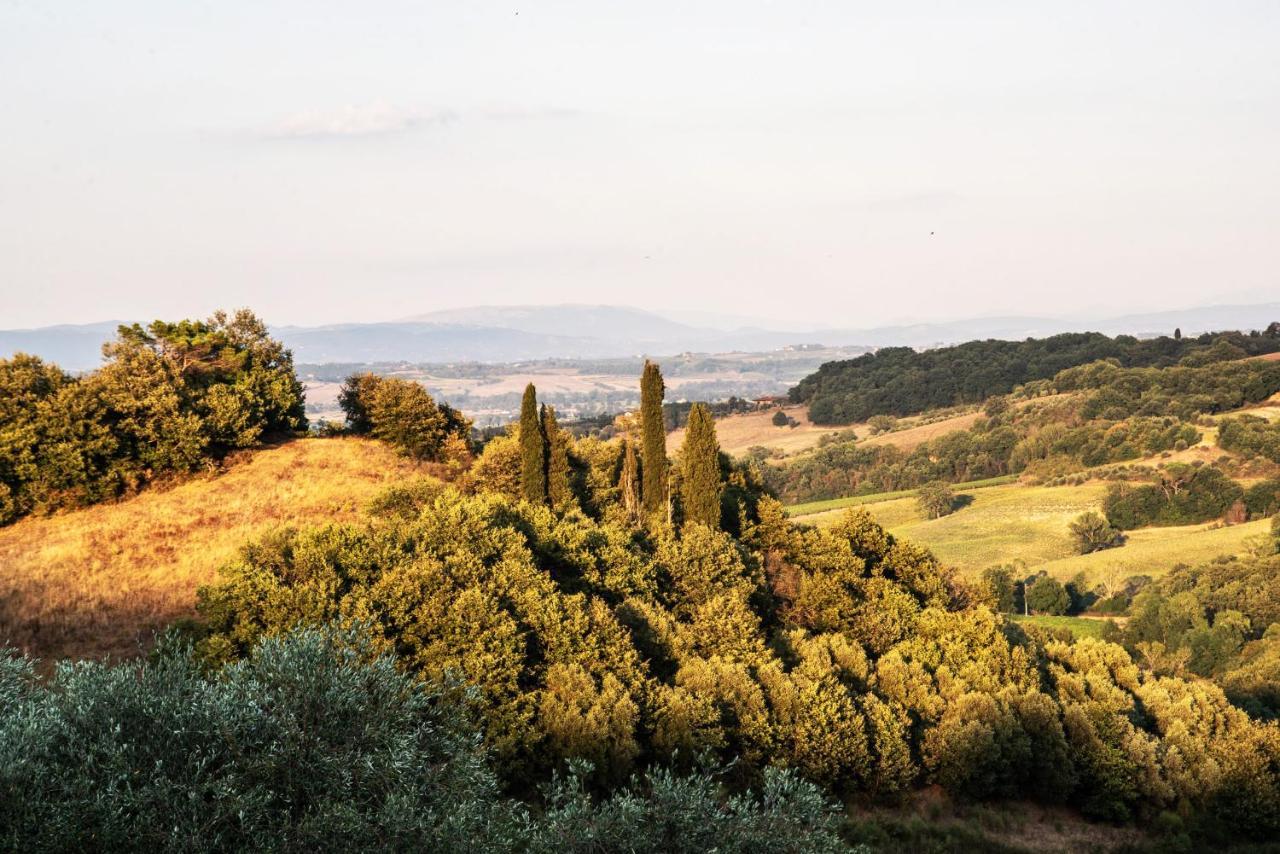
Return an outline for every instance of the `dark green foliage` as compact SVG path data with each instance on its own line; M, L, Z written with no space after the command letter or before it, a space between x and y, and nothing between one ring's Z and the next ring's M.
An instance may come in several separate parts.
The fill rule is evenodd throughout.
M1258 519L1280 514L1280 478L1272 478L1255 483L1245 490L1244 500L1250 519Z
M526 386L522 402L519 435L521 455L521 482L524 499L533 503L545 503L547 499L547 439L537 403L535 386L531 383Z
M658 364L646 361L641 378L641 395L640 412L642 437L641 450L643 484L642 489L642 500L644 509L649 515L663 511L667 498L667 477L666 432L663 419L662 400L666 391Z
M955 511L957 504L957 497L948 484L941 481L933 481L920 487L917 498L917 502L923 514L929 519L936 519L950 514Z
M983 603L995 611L1001 613L1010 613L1016 611L1016 584L1013 570L1006 566L988 567L982 574L979 587Z
M1123 545L1124 535L1109 523L1105 517L1094 511L1089 511L1078 517L1069 526L1079 554L1087 554Z
M1264 401L1280 390L1280 362L1250 360L1237 362L1215 363L1200 367L1138 368L1121 368L1110 362L1098 362L1066 370L1054 377L1053 387L1060 391L1091 391L1082 412L1083 417L1118 420L1134 416L1173 417L1189 421L1198 413L1217 413Z
M790 423L790 419L783 410L779 409L774 414L771 419L771 423L775 426L784 427Z
M348 428L351 432L385 441L405 454L419 460L439 461L447 454L450 440L461 443L464 448L470 443L471 423L461 413L444 403L437 403L419 383L365 373L348 377L339 395L339 403L346 415Z
M1250 356L1280 350L1280 341L1265 335L1226 333L1179 339L1164 337L1140 341L1127 335L1111 338L1095 333L1073 333L1019 342L987 340L918 352L905 347L887 348L846 361L829 363L791 389L792 401L810 403L809 417L816 424L841 424L864 420L876 414L905 415L963 403L978 403L993 395L1004 394L1031 380L1048 380L1066 369L1106 359L1125 367L1172 367L1189 354L1211 351L1219 341ZM1207 356L1211 361L1224 354Z
M1223 448L1249 457L1258 456L1280 463L1280 424L1272 423L1260 418L1245 415L1237 418L1223 420L1219 426L1219 443Z
M818 788L783 770L772 768L764 770L759 797L752 794L724 796L702 775L682 777L661 768L633 781L631 789L598 804L582 784L583 773L558 781L550 789L548 807L538 826L535 850L589 854L600 852L633 852L637 854L665 854L669 852L733 852L737 854L819 854L840 852L871 854L866 848L850 848L842 843L837 832L839 812Z
M1070 603L1070 598L1066 589L1061 583L1049 576L1044 575L1031 584L1026 593L1027 606L1033 612L1041 614L1060 615L1067 613Z
M435 689L398 672L392 658L377 657L359 632L304 629L260 641L248 657L212 677L172 642L143 665L63 664L48 684L35 679L31 661L7 655L0 659L0 845L7 850L204 852L267 851L420 851L537 853L621 851L846 852L836 832L837 809L818 788L776 768L765 771L760 792L726 795L711 773L679 775L658 768L600 801L588 796L580 764L551 787L545 807L535 815L522 804L503 798L461 704L467 693L451 683Z
M547 478L547 499L551 506L558 508L565 508L573 498L570 483L570 464L568 454L568 438L557 423L554 408L543 405L541 412L542 430L546 440Z
M1173 464L1160 471L1158 483L1135 487L1125 484L1116 484L1111 487L1104 502L1104 511L1109 523L1122 531L1153 525L1169 526L1195 524L1222 517L1237 502L1243 499L1245 490L1213 466Z
M496 798L496 782L453 705L397 671L390 658L371 660L358 639L305 629L280 639L264 639L249 657L210 679L181 649L169 648L141 666L84 663L61 666L48 686L33 679L29 663L10 657L0 665L0 845L15 850L186 851L403 849L466 850L491 833L499 844L516 830L514 815L504 815Z
M294 374L291 355L268 336L264 325L247 310L230 317L220 312L207 321L121 326L116 340L104 347L105 364L98 370L74 379L32 357L21 355L0 362L0 525L33 510L48 510L91 503L128 494L165 475L187 473L215 463L231 451L305 429L302 389Z
M691 410L681 454L682 475L681 486L681 501L685 522L702 524L715 528L720 527L722 486L719 449L713 419L706 407L696 404Z

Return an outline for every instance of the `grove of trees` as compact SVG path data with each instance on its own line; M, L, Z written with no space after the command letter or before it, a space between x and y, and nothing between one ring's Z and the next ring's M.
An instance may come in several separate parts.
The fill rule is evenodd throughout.
M289 352L269 337L265 325L247 309L230 316L220 312L206 321L155 322L147 326L120 326L116 340L104 346L104 365L77 378L29 354L0 360L0 525L27 514L89 504L134 493L152 481L213 466L230 452L305 430L303 396Z
M1129 336L1108 337L1097 333L1071 333L1018 342L993 340L979 341L918 352L906 347L885 348L850 360L828 363L790 390L791 401L809 404L809 419L818 424L848 424L879 415L901 416L964 403L978 403L1032 381L1049 379L1067 369L1108 359L1121 368L1166 367L1182 364L1194 367L1280 351L1280 336L1274 324L1262 332L1205 334L1198 337L1164 337L1142 340Z

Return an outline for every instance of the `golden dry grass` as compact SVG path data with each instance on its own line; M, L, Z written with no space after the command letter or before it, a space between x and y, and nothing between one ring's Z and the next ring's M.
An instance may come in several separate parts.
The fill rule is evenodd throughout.
M923 443L955 431L969 430L981 415L976 411L929 423L865 438L863 445L893 445L909 453ZM860 431L859 436L866 435Z
M715 420L716 433L721 449L731 455L741 455L751 447L760 446L779 450L789 455L815 447L822 435L830 435L849 428L816 425L808 420L808 408L804 406L786 406L782 411L798 422L797 427L778 427L771 420L776 409L727 416ZM677 454L683 442L685 430L682 428L667 434L667 452L673 456Z
M29 518L0 530L0 643L17 646L43 658L135 655L146 649L158 629L192 612L197 588L214 580L217 570L248 540L277 525L352 520L372 495L386 486L418 472L420 468L380 443L353 438L300 440L256 452L219 475L196 478L170 489L149 491L128 500L43 518Z

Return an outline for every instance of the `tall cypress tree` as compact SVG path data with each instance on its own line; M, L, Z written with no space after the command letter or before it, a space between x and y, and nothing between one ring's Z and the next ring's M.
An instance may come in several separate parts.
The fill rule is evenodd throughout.
M628 439L623 439L623 461L619 481L622 505L629 519L634 522L639 520L641 516L639 463L633 442Z
M552 507L563 508L571 501L570 472L568 457L567 437L559 427L556 418L554 408L542 405L542 426L547 445L547 498Z
M642 438L641 458L642 462L642 499L644 510L651 514L662 512L666 498L667 477L666 434L663 418L662 403L665 391L663 379L658 365L646 360L641 379L641 402L640 407Z
M685 522L701 523L716 529L720 524L722 487L719 460L719 449L713 419L706 406L699 403L691 408L681 455L682 473L681 496Z
M533 503L545 503L547 499L547 463L546 440L536 398L536 389L531 382L526 388L523 396L520 422L521 474L522 488L525 499Z

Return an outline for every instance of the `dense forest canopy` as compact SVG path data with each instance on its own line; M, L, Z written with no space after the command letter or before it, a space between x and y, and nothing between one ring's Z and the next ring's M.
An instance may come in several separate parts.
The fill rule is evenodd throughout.
M1071 333L1022 341L983 340L918 352L906 347L887 348L846 361L828 363L790 390L791 401L809 404L809 418L817 424L848 424L884 414L901 416L964 403L977 403L1031 381L1051 378L1065 369L1106 359L1124 367L1165 367L1181 364L1196 366L1280 351L1280 324L1271 324L1265 332L1233 332L1206 334L1193 338L1160 337L1142 340L1129 336L1110 337L1097 333Z

